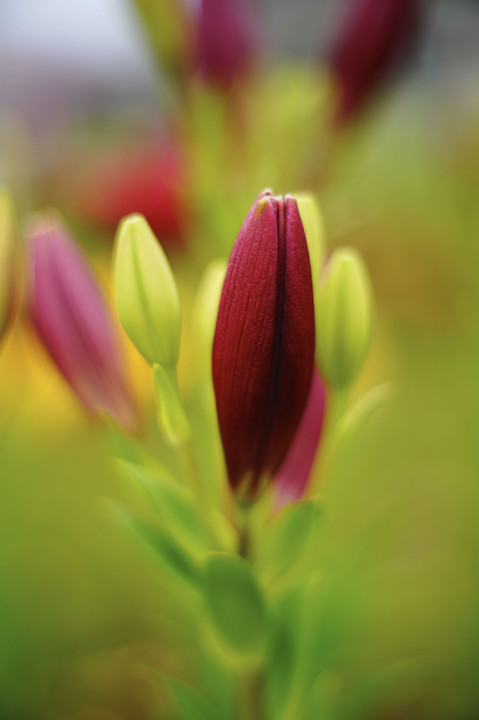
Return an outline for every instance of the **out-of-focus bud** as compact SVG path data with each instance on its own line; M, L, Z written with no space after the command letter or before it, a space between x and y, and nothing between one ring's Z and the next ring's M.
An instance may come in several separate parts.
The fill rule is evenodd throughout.
M320 440L323 426L326 403L326 393L324 385L317 371L315 370L307 404L301 422L289 451L277 474L275 482L276 498L276 505L278 509L288 503L300 500L304 494L314 461Z
M288 451L303 414L309 394L313 373L315 336L313 294L308 248L296 200L292 197L273 196L269 190L260 195L250 211L239 233L230 258L222 293L213 347L213 377L219 424L230 483L240 502L252 502L275 475Z
M220 299L226 271L226 261L222 259L217 259L210 262L205 270L198 286L192 307L190 322L192 341L194 349L194 363L201 377L211 377L211 361L213 341Z
M350 7L333 47L330 64L337 91L337 101L335 119L337 125L345 124L358 114L367 101L391 72L410 54L417 42L421 24L421 13L420 0L350 0Z
M165 254L144 217L140 215L133 215L126 218L121 222L117 232L115 262L115 289L118 312L122 325L135 346L150 364L159 364L165 367L174 367L178 363L181 323L181 310L177 286Z
M106 412L128 431L137 430L138 420L137 411L126 380L125 371L120 354L120 347L112 319L97 285L82 255L58 220L52 217L39 219L32 228L29 237L29 248L31 256L31 313L34 326L40 339L59 369L87 409L96 415Z
M250 68L252 63L255 49L255 33L253 12L249 0L203 0L199 3L196 33L196 62L199 73L204 80L209 84L224 92L228 91L236 80L241 80Z
M295 195L308 246L313 286L314 290L317 288L325 254L325 235L322 217L317 202L313 196L305 193Z
M16 271L15 254L16 228L14 207L10 196L8 192L0 187L0 345L8 330L14 315L15 301Z
M333 253L324 271L319 288L316 312L316 333L318 360L322 376L334 387L346 387L351 384L361 367L368 351L372 332L373 306L372 293L367 270L361 257L357 251L351 248L340 248Z

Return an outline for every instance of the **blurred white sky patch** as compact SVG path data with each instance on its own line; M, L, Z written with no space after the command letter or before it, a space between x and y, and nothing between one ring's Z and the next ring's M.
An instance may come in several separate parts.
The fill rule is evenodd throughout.
M77 70L83 69L85 73L118 74L127 70L127 74L144 75L150 71L150 60L147 46L129 3L124 0L31 0L0 0L0 48L9 55L63 62Z

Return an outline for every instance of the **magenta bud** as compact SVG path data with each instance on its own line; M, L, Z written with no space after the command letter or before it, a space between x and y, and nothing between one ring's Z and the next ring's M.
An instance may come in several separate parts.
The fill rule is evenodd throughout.
M277 509L288 503L300 500L304 494L316 455L322 434L326 403L326 394L325 387L317 371L313 375L313 379L307 404L297 431L288 453L285 458L279 470L275 480L276 500Z
M55 363L88 411L95 415L105 412L127 430L134 431L138 425L137 410L127 382L123 363L121 359L120 346L112 318L87 263L66 230L55 217L39 219L29 234L31 262L31 315L34 326L41 341Z
M420 0L350 0L350 8L334 45L330 64L337 87L337 102L335 119L338 126L346 123L358 114L372 94L391 72L406 58L415 45L419 34L421 19Z
M199 73L207 83L222 91L228 91L235 81L241 79L250 68L253 60L255 48L255 37L253 12L249 0L200 0L196 30L196 62Z
M249 502L255 499L264 487L275 475L287 453L299 424L309 395L313 371L315 338L313 292L308 248L296 200L292 197L274 196L268 191L261 194L250 211L239 233L229 261L220 303L213 349L213 376L219 425L230 483L239 500Z

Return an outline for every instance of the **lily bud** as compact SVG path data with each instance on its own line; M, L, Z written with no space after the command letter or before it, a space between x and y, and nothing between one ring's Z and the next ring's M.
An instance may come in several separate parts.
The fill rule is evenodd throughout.
M97 285L83 257L63 226L54 218L46 218L38 221L31 230L29 248L31 256L31 312L33 323L39 337L55 363L88 411L96 415L106 412L127 430L135 430L138 424L137 412L126 379L124 367L119 357L119 343L111 316Z
M273 478L287 453L299 424L309 395L313 372L315 335L312 279L308 248L296 200L292 197L273 196L269 190L260 195L243 224L230 257L221 298L213 347L213 377L219 424L230 484L240 501L249 502L257 497L266 483Z
M190 322L192 341L194 345L194 365L199 377L208 377L211 381L211 367L212 349L219 304L226 271L226 260L217 259L210 262L204 272L197 289L192 306Z
M235 80L240 79L247 71L251 65L255 44L254 21L249 0L201 0L199 10L196 32L196 61L200 75L210 84L220 90L225 92L230 89Z
M357 251L351 248L340 248L333 253L324 271L318 292L316 317L317 329L317 348L319 365L323 376L334 387L345 387L351 384L361 367L368 351L372 333L373 306L372 293L367 270L361 257Z
M121 222L118 229L116 241L115 274L115 287L117 307L121 323L134 345L150 364L159 364L165 367L173 367L178 363L181 323L181 312L178 291L169 263L163 250L144 217L140 215L131 215Z
M15 277L16 273L15 260L15 237L16 233L14 208L9 194L0 187L0 344L5 336L13 318L15 303Z
M318 372L315 370L307 404L301 422L289 451L279 470L275 480L276 500L277 509L288 503L298 501L303 497L314 462L322 434L326 403L326 390Z
M416 43L419 34L421 21L420 0L350 0L350 9L334 45L331 60L331 67L337 87L338 97L336 111L336 123L340 125L346 123L358 113L383 80L404 60Z
M325 250L325 234L322 216L317 202L313 195L302 193L295 196L296 198L308 246L310 259L313 288L317 288L321 271L323 265Z

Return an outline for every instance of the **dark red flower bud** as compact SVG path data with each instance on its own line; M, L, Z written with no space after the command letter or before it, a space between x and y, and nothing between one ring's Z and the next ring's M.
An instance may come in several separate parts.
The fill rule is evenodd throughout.
M304 411L312 381L315 339L313 293L308 247L296 200L292 197L274 196L268 191L260 195L250 211L240 231L230 258L221 298L213 349L213 376L219 424L230 483L240 500L249 501L255 499L265 484L273 478L288 451Z
M350 9L334 45L330 64L338 92L335 120L338 125L345 123L357 114L387 75L403 61L416 43L421 23L420 0L350 0Z
M198 71L205 81L223 91L228 91L235 80L240 79L250 67L254 55L255 45L254 19L251 5L249 0L201 0L196 31L196 60Z

